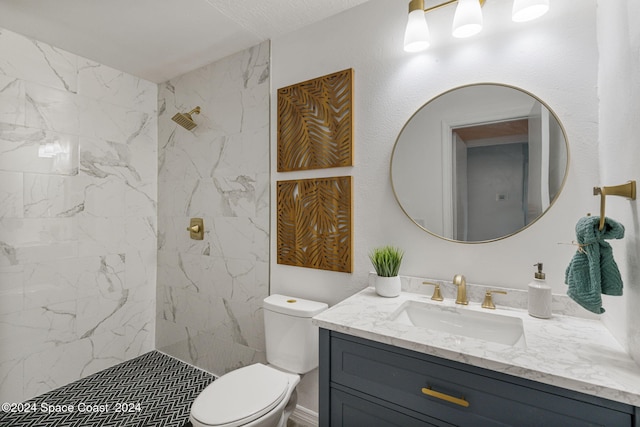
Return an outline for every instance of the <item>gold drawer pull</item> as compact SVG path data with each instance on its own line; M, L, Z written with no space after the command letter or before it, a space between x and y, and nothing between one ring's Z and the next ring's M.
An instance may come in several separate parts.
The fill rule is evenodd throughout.
M423 388L421 390L423 394L436 398L465 407L469 407L469 402L462 398L458 398L439 392L433 390L429 387Z

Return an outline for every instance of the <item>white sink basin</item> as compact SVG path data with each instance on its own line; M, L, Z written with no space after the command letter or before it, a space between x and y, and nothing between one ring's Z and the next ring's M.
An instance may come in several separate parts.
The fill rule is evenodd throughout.
M523 323L521 319L494 313L473 311L467 308L461 308L414 301L406 301L391 316L391 321L403 324L475 339L513 346L525 346Z

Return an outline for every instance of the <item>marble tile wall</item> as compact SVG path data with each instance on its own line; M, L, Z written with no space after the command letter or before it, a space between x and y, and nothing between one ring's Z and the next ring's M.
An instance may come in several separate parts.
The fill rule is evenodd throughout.
M262 301L268 294L269 244L269 43L266 42L158 85L158 142L159 146L158 205L158 259L156 348L218 375L247 364L265 360ZM198 126L189 132L170 119L178 112L186 112L199 105L202 113L193 117ZM186 230L190 217L204 217L205 240L191 240Z
M154 349L157 216L157 85L0 28L0 401L21 401Z

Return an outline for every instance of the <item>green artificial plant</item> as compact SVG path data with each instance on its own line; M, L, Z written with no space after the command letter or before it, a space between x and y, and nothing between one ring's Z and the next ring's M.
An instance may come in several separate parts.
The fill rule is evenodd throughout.
M369 253L369 257L375 269L378 276L385 277L393 277L398 275L401 262L403 258L404 252L398 248L390 246L386 246L382 247L376 248Z

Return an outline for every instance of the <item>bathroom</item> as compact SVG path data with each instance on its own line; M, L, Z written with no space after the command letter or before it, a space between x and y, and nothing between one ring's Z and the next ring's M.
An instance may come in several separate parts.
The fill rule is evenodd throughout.
M367 254L374 247L392 243L405 251L401 275L446 280L461 272L472 283L524 290L532 279L533 263L542 262L554 294L565 294L564 271L575 252L575 222L587 213L597 214L600 200L592 195L592 186L620 184L638 177L632 159L640 158L638 144L640 101L640 33L631 19L640 15L640 6L634 1L585 0L578 2L553 0L547 15L524 25L510 22L510 0L488 0L483 8L484 30L471 39L457 40L449 36L454 7L441 9L438 19L430 20L433 46L423 53L409 54L401 49L408 11L405 2L370 0L346 11L169 78L152 82L40 42L36 46L1 21L0 41L0 193L3 201L0 217L0 397L9 403L26 400L155 349L216 375L265 359L262 301L269 294L291 295L333 305L367 287L371 266ZM527 229L506 239L480 244L451 243L424 232L408 219L396 202L389 177L389 162L395 142L406 121L427 101L452 88L478 82L496 82L521 88L536 95L552 108L566 131L570 151L568 175L560 196L547 213ZM279 88L348 68L354 69L354 160L351 168L276 173L276 96ZM353 176L353 273L341 273L283 265L276 263L276 181L341 175ZM640 313L634 309L640 298L640 228L637 203L615 198L607 201L607 215L626 225L625 239L611 242L625 286L623 297L605 297L602 322L634 360L640 361ZM71 168L53 170L49 164L32 163L14 142L18 140L37 141L62 140L71 148ZM298 405L311 426L318 412L318 374L311 371L298 385ZM202 110L193 133L176 126L170 117L199 105ZM205 239L190 240L185 230L191 217L204 217Z

